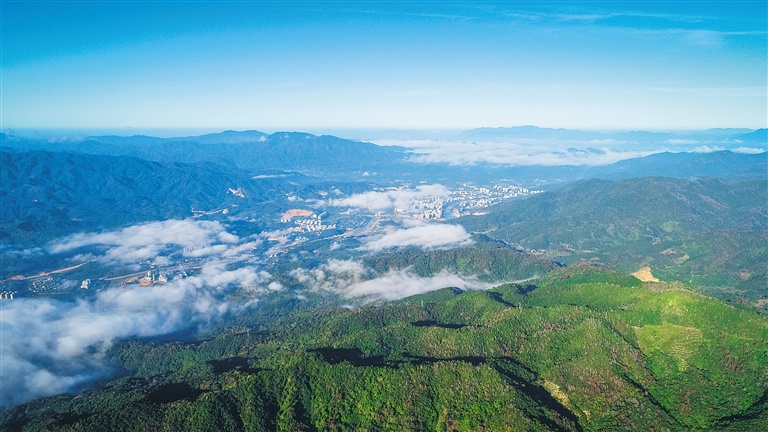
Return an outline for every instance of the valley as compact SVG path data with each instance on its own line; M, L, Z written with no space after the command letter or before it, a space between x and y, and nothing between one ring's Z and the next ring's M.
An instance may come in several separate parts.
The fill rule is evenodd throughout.
M0 432L318 432L322 431L483 432L756 432L768 427L768 1L547 1L13 1L0 1Z
M271 145L270 153L290 161L297 150L279 140L318 140L327 156L351 161L343 167L300 158L279 168L246 164L215 147L217 135L185 138L183 142L206 141L179 153L174 140L92 138L63 148L6 137L14 145L3 148L2 292L3 334L12 342L3 349L16 373L3 384L20 389L3 400L2 430L73 430L106 428L119 410L144 429L295 430L402 429L495 429L512 425L527 430L599 430L629 428L748 430L766 419L765 388L760 387L768 293L768 268L765 157L726 152L657 154L597 167L539 167L534 178L528 167L458 166L410 162L405 150L305 134L223 133L240 154L251 139ZM648 177L648 165L663 166L667 157L674 165L686 158L703 174L716 164L720 176ZM56 390L36 388L27 377L46 376ZM152 161L135 156L143 146L160 146ZM701 314L722 317L713 322L700 320ZM200 163L211 151L221 159Z

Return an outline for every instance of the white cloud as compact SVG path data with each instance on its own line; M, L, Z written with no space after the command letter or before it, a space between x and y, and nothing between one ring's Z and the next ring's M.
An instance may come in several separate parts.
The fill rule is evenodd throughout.
M362 263L356 261L350 260L341 260L331 259L325 266L326 269L334 273L339 274L346 274L356 276L360 276L368 273L370 271L362 265Z
M390 301L447 287L455 287L466 290L486 290L496 285L478 281L476 278L443 271L432 277L422 277L412 274L406 270L391 271L380 277L370 280L359 282L351 285L345 290L344 294L347 298L364 297L370 300L380 299Z
M215 254L219 254L224 252L228 249L227 245L220 244L218 245L204 246L195 248L190 250L185 250L183 254L188 257L192 257L196 258Z
M619 150L607 147L631 144L630 142L621 140L581 141L567 140L518 139L513 142L479 142L416 140L402 141L374 141L378 145L398 145L411 149L411 161L419 163L447 163L451 165L472 165L480 163L487 163L514 166L528 166L537 165L548 166L571 165L606 165L627 159L645 156L664 151L663 149L643 151L631 150ZM596 150L591 148L596 145L602 145Z
M226 243L235 243L239 242L239 238L236 236L225 231L220 231L222 232L219 232L218 236L220 240Z
M413 246L428 249L449 248L469 245L473 243L470 235L462 226L449 224L433 224L429 225L421 225L409 228L396 230L366 241L360 249L375 251L402 246Z
M726 149L722 147L714 146L710 147L706 145L702 146L700 146L693 149L692 151L696 153L708 153L725 150Z
M365 275L371 272L359 262L351 260L332 260L333 259L315 269L307 269L301 268L293 270L288 274L298 282L303 284L313 291L326 291L340 293L351 284L362 281Z
M222 265L210 264L203 267L199 275L161 285L112 289L96 293L94 297L73 302L36 298L23 298L0 304L0 323L4 335L0 343L1 385L5 390L0 400L0 406L14 405L38 397L65 392L78 385L109 374L109 370L104 355L115 339L135 336L146 337L165 334L185 329L204 327L228 312L243 309L244 305L233 306L226 300L227 288L233 286L250 287L254 285L265 285L267 289L275 290L281 287L270 281L271 277L268 273L247 267L227 271Z
M410 207L412 201L428 197L445 197L449 196L450 192L445 186L438 184L426 185L419 186L415 189L402 189L382 191L371 191L359 194L354 194L349 197L340 199L332 199L327 202L328 205L340 207L350 207L366 209L373 211L379 211L397 208L405 209Z
M593 139L588 141L592 145L619 145L630 144L630 141L624 140L618 140L611 138L607 138L609 139Z
M227 257L233 257L247 252L255 248L260 245L263 241L261 239L257 239L254 241L248 242L238 245L234 247L229 248L221 255Z
M731 151L736 153L751 154L758 154L765 153L766 149L762 148L740 147L736 148L730 149Z
M350 299L355 298L361 298L364 303L379 300L390 301L447 287L457 287L463 289L471 289L484 290L496 285L478 281L474 276L465 276L444 270L431 277L423 277L413 274L409 269L399 270L391 270L380 276L370 279L365 279L374 273L356 261L346 261L332 260L316 269L295 269L290 274L294 279L303 284L311 291L326 291L335 293Z
M106 248L102 259L113 262L131 263L156 259L159 255L182 252L187 256L197 257L219 253L228 249L230 245L238 242L239 238L225 230L221 223L213 221L175 220L162 221L131 226L120 230L98 233L79 233L56 240L47 245L46 250L50 253L64 253L84 247L93 246Z
M289 242L289 236L293 231L292 227L287 229L271 231L267 232L263 232L260 234L260 238L266 239L271 242L274 242L274 245L267 250L266 254L269 255L280 252L284 251L284 246Z

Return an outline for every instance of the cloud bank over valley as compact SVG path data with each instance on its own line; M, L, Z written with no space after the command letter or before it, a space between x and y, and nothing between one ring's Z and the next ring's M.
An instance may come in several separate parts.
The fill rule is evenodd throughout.
M146 260L156 260L163 255L180 253L187 257L200 257L224 252L240 241L238 237L226 231L222 224L217 221L168 220L131 226L120 230L98 233L77 233L49 243L45 248L45 252L56 254L71 252L83 247L94 247L103 251L103 255L95 258L109 262L124 263L133 263Z
M387 139L375 139L370 142L383 146L398 146L406 148L410 154L410 161L424 164L443 163L455 166L477 165L483 163L508 166L603 166L626 160L664 152L695 152L704 153L727 150L737 153L758 154L766 151L766 147L752 147L738 140L725 141L716 139L702 140L680 139L670 139L658 142L642 142L610 138L577 140L571 139L559 139L501 138L494 140L475 140Z
M365 241L361 249L377 252L383 250L396 247L406 247L410 246L419 247L426 250L433 249L446 249L471 245L473 241L470 234L461 225L443 224L424 224L408 228L400 229L392 229L379 236L375 236Z
M229 271L221 264L207 264L197 275L163 284L146 287L131 286L104 290L91 297L72 302L45 298L28 298L0 303L0 323L3 333L1 354L3 398L0 402L2 406L14 405L34 398L67 392L80 385L108 375L111 371L105 355L115 339L131 337L151 337L187 330L196 330L207 327L228 314L235 313L257 303L255 297L248 302L231 303L227 297L236 288L246 289L255 294L280 288L268 273L248 266Z
M347 207L365 209L372 211L381 211L399 208L400 209L405 209L410 207L414 201L429 197L446 197L451 193L445 186L438 184L432 185L424 185L418 186L414 189L396 189L384 191L370 191L352 195L346 198L332 199L327 202L328 205L338 207ZM324 201L320 204L326 204Z
M313 269L298 268L291 271L290 276L311 291L322 291L336 293L347 299L352 299L365 304L377 301L389 301L401 299L410 296L449 287L455 287L466 290L484 290L500 284L480 282L476 277L459 274L448 270L443 270L430 277L419 276L409 269L391 270L385 273L377 275L358 261L350 260L329 260L327 263Z

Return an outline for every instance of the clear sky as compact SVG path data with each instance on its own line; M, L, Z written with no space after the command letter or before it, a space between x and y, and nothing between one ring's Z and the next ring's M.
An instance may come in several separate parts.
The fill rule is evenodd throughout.
M526 125L591 129L703 129L713 127L767 127L767 2L457 2L18 2L2 0L2 128L184 128L294 130L325 128L462 128Z

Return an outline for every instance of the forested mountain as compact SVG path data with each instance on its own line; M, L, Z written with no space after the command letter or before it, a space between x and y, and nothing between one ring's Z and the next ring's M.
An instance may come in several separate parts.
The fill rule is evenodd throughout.
M270 202L284 199L287 193L312 189L312 183L322 184L321 180L308 178L299 174L272 170L247 172L210 163L185 164L181 163L160 163L127 156L111 156L35 151L25 152L3 151L0 169L2 203L0 232L4 244L23 243L29 240L39 242L78 231L113 228L139 222L191 217L194 210L206 212L225 209L232 214L247 210L271 214ZM350 190L355 190L359 186L352 185Z
M466 247L443 250L424 251L417 249L411 249L389 252L364 258L363 262L366 266L379 273L385 273L391 270L411 269L415 274L424 277L429 277L445 270L455 271L461 274L476 276L482 281L495 282L508 281L535 276L541 276L558 267L557 263L548 259L518 252L507 245L493 240L485 236L475 236L476 245L472 247Z
M383 147L368 143L347 140L331 136L317 136L305 133L283 132L267 135L254 131L230 132L192 137L166 139L142 136L128 137L91 137L81 141L68 141L52 142L29 140L3 135L1 144L8 147L117 156L131 156L153 161L187 163L214 162L221 165L247 170L277 169L335 177L342 175L361 174L381 164L393 163L402 159L403 150L396 147Z
M446 289L412 297L378 308L301 312L281 319L261 320L257 313L194 343L129 340L115 345L110 352L126 375L76 395L53 396L7 409L0 418L1 430L183 430L187 431L284 430L700 430L759 431L768 421L768 385L764 378L767 355L768 325L763 318L695 293L680 284L642 283L635 279L585 264L553 272L532 291L508 284L485 292Z
M399 179L460 182L465 181L488 182L502 178L522 182L559 183L590 178L620 179L658 175L677 178L690 178L708 176L744 180L765 178L768 167L768 153L754 154L733 153L727 150L708 153L683 152L677 153L664 152L625 160L605 166L572 165L550 166L511 166L503 164L482 162L470 165L451 165L447 163L431 163L415 162L417 155L402 147L377 145L330 136L319 136L295 132L280 132L269 135L256 131L227 131L216 134L176 138L101 136L53 142L27 139L5 134L0 134L0 145L6 148L135 157L163 163L193 163L210 162L227 167L248 170L278 169L337 179L360 179L376 172L378 181ZM540 133L555 130L533 128Z
M596 258L626 270L648 265L667 278L709 286L729 286L737 291L726 295L733 298L740 289L748 297L756 299L765 294L768 256L765 239L768 228L767 198L767 181L732 182L712 178L685 180L654 177L618 181L591 180L574 183L557 190L521 200L515 200L492 207L487 215L466 217L457 220L468 229L530 249L543 249L567 263L583 258Z
M768 178L768 152L757 154L741 154L728 151L719 151L707 153L671 153L667 152L654 154L644 157L624 160L611 165L591 168L589 177L594 177L606 179L624 179L651 176L660 176L685 179L703 177L715 177L739 180L764 179Z

